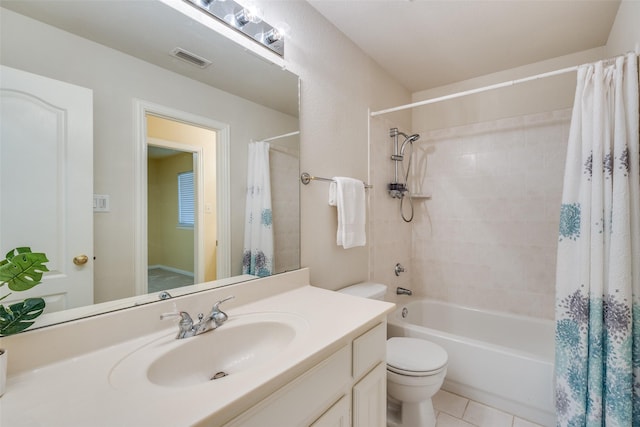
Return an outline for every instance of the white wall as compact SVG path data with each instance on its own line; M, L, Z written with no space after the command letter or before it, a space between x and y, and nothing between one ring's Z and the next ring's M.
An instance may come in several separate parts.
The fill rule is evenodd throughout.
M635 50L637 54L640 53L640 1L636 0L623 0L620 5L613 27L611 31L605 48L606 56L611 57Z
M273 23L285 20L291 27L291 35L286 44L286 59L288 68L301 77L301 170L321 177L348 176L369 181L368 108L375 110L409 102L411 94L392 79L375 63L305 1L273 1L265 0L260 2L265 13L265 21ZM328 184L321 182L313 182L301 188L301 230L302 242L301 265L310 267L312 284L333 290L369 278L369 247L344 249L336 245L336 208L328 206ZM378 212L370 207L368 241L370 246L378 229L372 217ZM382 183L376 180L374 190L369 192L369 201L382 190Z
M229 124L231 128L231 157L240 160L231 167L240 170L239 179L232 180L232 246L232 266L237 266L235 273L240 274L242 251L246 170L246 144L250 139L289 132L299 124L297 118L286 115L168 71L111 49L3 9L1 15L2 40L0 61L6 65L92 89L94 96L94 191L99 194L110 194L111 212L107 214L96 214L94 239L96 260L94 273L96 302L126 297L133 295L134 200L132 190L134 184L133 99L137 98Z

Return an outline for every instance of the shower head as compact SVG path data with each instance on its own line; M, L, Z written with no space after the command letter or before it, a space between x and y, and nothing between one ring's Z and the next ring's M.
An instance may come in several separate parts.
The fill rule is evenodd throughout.
M400 155L402 156L404 155L404 151L407 143L414 144L412 143L416 141L420 138L420 134L407 135L403 133L399 133L401 134L405 137L405 141L402 143L400 151Z
M418 134L414 134L409 136L404 135L407 141L404 142L410 142L412 143L416 141L420 138L420 135Z
M397 128L393 127L395 128L390 128L390 137L395 137L399 135L401 135L406 139L411 139L411 142L413 142L418 139L419 139L420 135L418 134L408 135Z
M420 137L420 135L418 134L408 135L403 132L399 131L397 131L398 136L399 135L402 135L405 139L404 143L403 141L403 146L406 142L410 142L412 143L419 139Z

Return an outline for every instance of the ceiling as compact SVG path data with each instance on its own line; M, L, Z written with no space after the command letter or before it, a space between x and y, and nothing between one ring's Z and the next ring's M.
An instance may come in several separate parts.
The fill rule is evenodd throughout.
M428 89L605 45L619 6L620 0L356 0L307 0L322 14L401 84L412 92Z

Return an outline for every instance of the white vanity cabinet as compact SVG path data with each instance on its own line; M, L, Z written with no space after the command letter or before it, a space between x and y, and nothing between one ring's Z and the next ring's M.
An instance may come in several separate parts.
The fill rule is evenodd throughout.
M353 341L353 370L354 384L352 388L352 415L353 427L386 427L386 323L381 323Z
M386 324L383 322L364 333L273 394L223 426L226 427L303 426L322 427L386 427Z

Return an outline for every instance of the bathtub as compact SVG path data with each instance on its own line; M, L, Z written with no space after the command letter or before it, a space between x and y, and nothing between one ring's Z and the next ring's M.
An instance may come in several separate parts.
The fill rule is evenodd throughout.
M545 426L555 426L554 395L554 322L500 312L480 310L433 300L424 299L402 304L388 317L388 337L401 336L422 338L438 344L448 352L448 369L442 389L463 396Z

